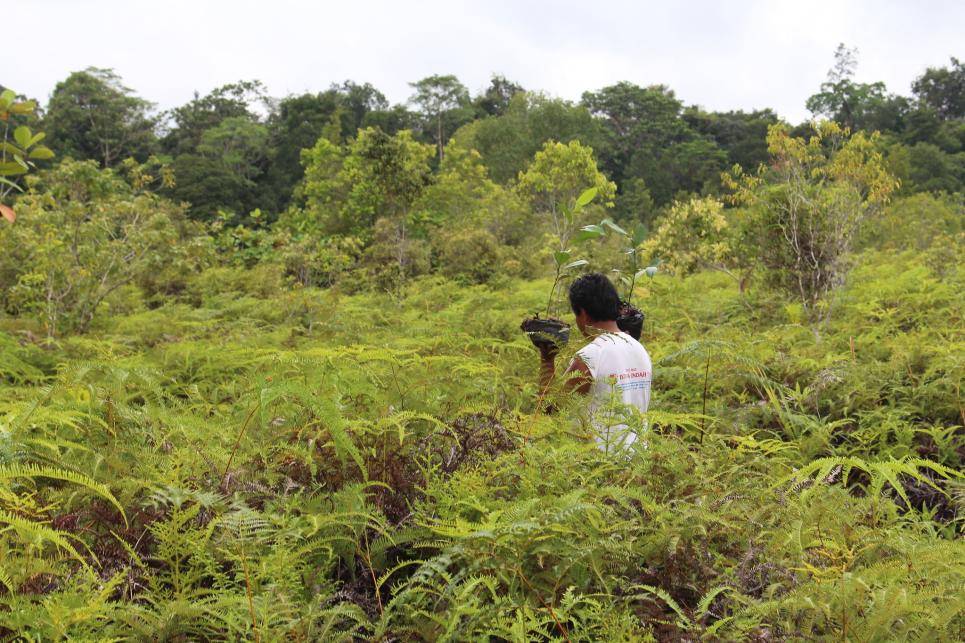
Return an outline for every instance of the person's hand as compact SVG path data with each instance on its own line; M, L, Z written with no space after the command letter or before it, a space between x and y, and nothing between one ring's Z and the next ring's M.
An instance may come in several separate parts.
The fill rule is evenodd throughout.
M554 361L559 352L560 348L557 343L550 341L539 342L538 346L540 353L541 360L545 362L550 362Z

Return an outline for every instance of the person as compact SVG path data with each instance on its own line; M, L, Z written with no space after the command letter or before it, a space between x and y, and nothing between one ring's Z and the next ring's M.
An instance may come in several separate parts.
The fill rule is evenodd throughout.
M588 396L585 419L593 430L597 443L606 450L625 448L634 443L637 437L623 420L629 407L645 414L649 406L652 378L652 363L646 348L631 336L621 331L616 323L622 303L615 288L605 275L591 272L576 279L569 288L569 300L579 329L584 336L590 339L589 343L578 351L566 369L564 389ZM540 377L541 391L544 396L555 375L555 361L559 348L555 343L540 344L541 362Z

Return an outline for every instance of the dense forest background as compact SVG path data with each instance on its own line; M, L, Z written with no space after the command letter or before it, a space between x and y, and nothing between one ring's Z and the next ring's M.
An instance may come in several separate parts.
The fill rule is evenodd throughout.
M130 157L144 164L152 156L172 169L178 182L162 193L176 201L189 203L192 218L211 221L220 212L231 214L231 222L248 223L250 212L259 208L270 223L290 207L303 205L305 194L294 189L304 177L303 149L312 149L322 136L339 147L357 139L360 130L378 130L392 137L408 129L416 142L432 145L437 151L428 161L433 175L444 171L445 146L477 151L490 179L502 186L512 183L546 141L577 141L593 149L601 170L618 185L616 218L652 220L658 210L686 193L718 194L721 173L737 163L749 171L767 160L766 129L780 120L772 110L717 112L686 104L664 85L641 87L628 82L585 92L579 104L557 99L495 75L487 89L474 97L455 76L433 76L411 83L413 94L408 103L392 106L375 86L348 80L321 92L272 99L259 81L237 81L161 114L109 69L89 69L74 73L56 86L39 120L57 156L96 161L101 168L112 168ZM840 47L826 82L806 102L815 119L830 118L853 131L881 131L889 169L902 183L903 191L961 191L963 183L963 135L965 66L953 57L948 67L929 69L912 84L910 95L892 94L883 83L855 83L856 51ZM807 123L792 125L793 136L807 132ZM439 206L430 202L423 206L431 212Z
M86 167L112 171L138 191L147 190L163 200L172 220L202 224L230 260L253 264L270 255L303 285L349 284L396 289L404 279L431 271L479 282L500 274L527 276L546 273L537 261L548 219L537 216L549 199L562 196L542 190L536 177L525 178L537 152L554 143L571 144L534 172L564 183L599 172L614 185L605 192L608 217L631 231L641 224L650 232L674 204L695 196L727 199L723 176L737 166L750 174L769 161L768 130L778 125L792 137L810 138L811 124L783 124L772 110L716 112L684 104L668 86L641 87L628 82L585 92L579 104L554 98L495 75L488 88L473 97L455 76L433 76L411 83L413 95L407 104L393 105L371 84L346 81L321 92L272 99L259 81L238 81L161 114L108 69L86 69L58 83L45 107L32 116L33 129L44 131L57 160L36 161L46 167L67 159L90 162ZM897 180L897 198L918 193L960 195L965 183L965 67L954 57L947 67L929 69L912 83L910 96L891 93L882 83L855 82L856 52L841 45L826 80L806 102L816 119L830 119L853 133L878 132L874 145L885 170ZM6 266L4 307L17 309L9 290L22 275L22 267ZM568 176L549 176L553 169L571 163ZM399 266L390 275L384 264L392 257ZM81 172L78 165L64 165L65 173ZM179 222L179 238L193 235ZM579 168L581 150L592 157ZM175 282L157 288L177 289Z

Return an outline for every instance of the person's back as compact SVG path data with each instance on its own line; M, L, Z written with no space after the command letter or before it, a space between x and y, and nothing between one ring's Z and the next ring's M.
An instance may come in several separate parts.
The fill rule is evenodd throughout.
M652 369L649 354L639 342L620 330L616 321L621 304L617 291L604 274L590 273L575 280L569 290L569 299L579 329L591 342L579 350L567 368L565 388L589 396L589 402L581 414L586 429L593 434L600 446L608 451L631 445L638 437L631 427L646 428L645 421L626 422L628 414L645 414L649 406ZM549 344L540 346L542 363L540 376L541 396L545 394L554 376L554 362L558 347Z
M624 420L625 410L621 406L634 407L642 413L646 412L649 406L652 369L651 359L645 348L636 340L624 332L606 332L598 335L586 346L577 352L577 356L587 368L593 380L589 390L588 419L596 435L596 439L603 448L630 446L636 439L636 434L629 430Z

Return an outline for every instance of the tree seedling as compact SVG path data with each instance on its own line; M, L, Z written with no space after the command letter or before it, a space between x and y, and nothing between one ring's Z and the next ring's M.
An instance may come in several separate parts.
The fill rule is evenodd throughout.
M623 253L627 260L626 270L615 269L611 271L617 276L617 280L623 287L625 295L621 298L623 303L617 321L620 328L636 339L640 337L644 316L640 310L634 307L631 300L637 280L647 275L651 280L656 273L661 260L641 269L638 248L648 234L647 228L643 223L638 224L633 233L629 233L609 218L605 218L599 223L582 227L578 236L585 238L597 238L603 236L608 230L621 236L628 244Z
M15 223L16 215L13 209L2 202L12 190L22 191L21 187L8 177L15 177L25 174L36 166L33 161L50 159L55 155L48 147L39 144L45 136L43 132L33 133L29 127L22 125L13 129L13 139L10 141L10 118L14 115L25 116L33 113L37 105L36 100L18 101L15 93L11 90L7 89L0 93L0 123L2 123L2 137L0 137L0 215L10 223Z
M544 319L539 319L539 315L524 321L521 327L538 347L548 341L560 344L568 342L569 330L568 324L552 317L553 305L564 277L589 263L586 259L574 258L574 249L572 244L584 242L602 235L604 230L598 226L585 226L577 230L578 215L595 199L598 190L595 186L585 190L571 204L559 203L553 213L557 247L553 254L555 275L546 304Z

